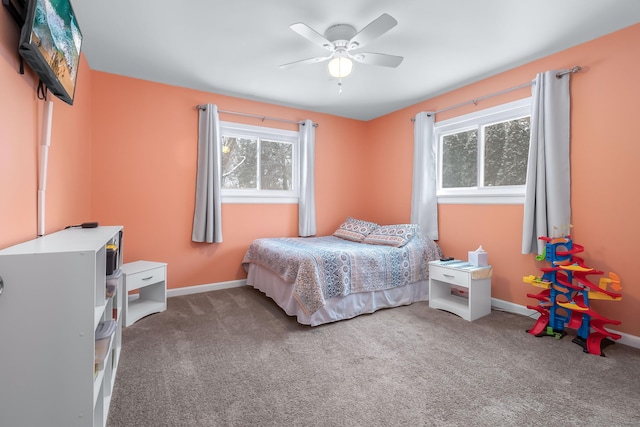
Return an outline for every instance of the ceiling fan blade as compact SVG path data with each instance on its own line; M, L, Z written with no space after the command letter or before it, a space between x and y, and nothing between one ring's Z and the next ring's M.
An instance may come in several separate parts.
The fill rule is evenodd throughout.
M301 64L309 64L322 62L332 58L333 54L325 57L318 57L310 58L293 62L280 65L279 67L282 69L287 69L293 66L295 66Z
M358 62L371 65L390 67L396 67L400 65L403 61L403 57L399 56L384 54L380 53L362 52L358 52L357 54L353 54L349 55L352 59Z
M333 44L322 35L317 32L307 25L303 23L295 23L289 26L291 29L303 37L315 44L328 50L333 50Z
M349 41L348 46L349 50L363 47L372 40L382 35L397 25L397 21L391 16L385 13L370 23L359 32Z

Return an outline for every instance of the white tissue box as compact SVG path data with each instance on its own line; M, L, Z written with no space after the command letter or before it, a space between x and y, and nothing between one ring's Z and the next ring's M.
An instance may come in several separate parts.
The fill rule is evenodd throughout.
M488 266L488 253L486 252L469 251L468 254L468 262L473 265L478 266Z

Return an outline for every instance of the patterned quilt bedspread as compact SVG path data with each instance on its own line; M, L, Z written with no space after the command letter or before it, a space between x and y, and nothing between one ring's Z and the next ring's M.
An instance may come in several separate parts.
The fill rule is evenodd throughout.
M402 248L353 242L332 236L304 238L265 238L255 240L248 249L242 262L244 268L248 269L248 263L255 263L272 271L286 282L294 284L294 296L302 308L310 315L322 307L326 299L336 296L344 296L352 293L382 290L401 286L428 278L428 261L438 259L441 253L437 244L418 233Z

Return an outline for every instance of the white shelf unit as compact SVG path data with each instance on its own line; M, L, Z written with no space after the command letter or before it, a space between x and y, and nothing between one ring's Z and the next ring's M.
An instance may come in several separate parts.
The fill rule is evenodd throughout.
M124 285L126 297L124 303L124 323L127 328L140 319L148 315L161 312L166 310L166 273L167 263L140 260L125 264L121 268L124 278ZM133 291L137 291L138 295L128 295Z
M470 268L467 262L455 261L449 262L433 261L429 263L429 307L444 310L455 314L468 321L472 321L489 314L491 310L491 276L492 270L490 266ZM467 297L459 296L455 291L456 287L467 290Z
M0 426L105 426L121 349L123 285L122 278L118 281L114 295L108 298L106 294L106 246L114 243L118 248L118 264L122 261L123 228L119 226L89 228L71 228L0 250L0 275L4 288L0 297ZM99 322L116 319L116 330L110 337L108 353L97 370L95 336Z

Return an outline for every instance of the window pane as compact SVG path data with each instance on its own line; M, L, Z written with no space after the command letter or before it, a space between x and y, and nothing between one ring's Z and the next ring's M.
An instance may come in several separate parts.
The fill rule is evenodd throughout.
M229 137L223 136L222 141L222 188L227 189L257 189L257 141L254 139L235 137Z
M477 146L478 134L477 130L471 130L469 131L443 136L442 141L443 158L442 159L442 188L471 187L477 186Z
M283 190L287 191L292 190L293 184L292 164L293 150L292 144L266 140L261 140L261 186L263 190Z
M517 119L489 125L484 128L485 134L485 157L484 186L492 186L524 185L526 181L527 161L528 155L530 128L530 117Z

